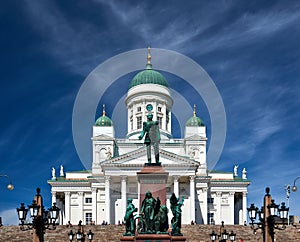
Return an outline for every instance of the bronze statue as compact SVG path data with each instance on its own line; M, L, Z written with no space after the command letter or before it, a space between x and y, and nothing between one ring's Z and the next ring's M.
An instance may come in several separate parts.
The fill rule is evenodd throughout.
M140 219L138 227L138 232L141 233L151 234L160 233L167 233L168 227L168 218L167 214L168 212L168 208L164 205L160 206L161 203L159 198L155 199L152 196L152 194L149 190L145 195L145 199L143 200L141 209L141 213L139 217Z
M164 205L162 205L159 210L159 211L155 217L155 227L156 233L167 233L169 227L168 222L168 208Z
M134 236L135 234L136 227L135 223L134 212L137 212L137 207L136 209L132 202L132 198L128 198L127 201L127 206L125 215L124 220L125 220L126 232L122 235L127 236Z
M182 236L181 229L181 218L182 212L181 208L183 204L184 198L182 198L182 202L179 202L179 198L177 199L175 194L173 192L170 199L170 207L173 214L173 217L171 221L172 227L172 235L181 236Z
M151 145L153 145L155 157L156 164L160 164L159 159L159 150L160 136L159 125L158 121L152 121L153 117L153 116L150 112L147 116L147 122L143 122L143 129L139 137L137 137L141 140L144 136L145 135L144 143L146 144L147 148L147 152L148 164L151 164ZM147 105L147 109L149 110L149 105ZM152 105L151 108L150 110L152 110Z
M157 208L158 207L160 206L160 202L158 198L158 201L152 197L152 194L149 190L147 193L146 191L145 197L142 203L141 211L142 219L144 223L143 225L144 229L144 232L149 233L155 233L155 229L154 220L156 214Z

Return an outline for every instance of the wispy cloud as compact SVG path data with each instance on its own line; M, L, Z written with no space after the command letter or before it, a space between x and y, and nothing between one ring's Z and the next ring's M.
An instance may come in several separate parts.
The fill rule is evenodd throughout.
M30 1L26 1L26 11L32 27L39 32L41 36L45 41L41 42L40 49L46 51L63 65L70 67L73 72L79 73L86 72L86 70L90 70L91 61L99 55L97 51L100 47L96 48L98 44L99 36L103 33L92 22L81 20L78 21L74 18L74 22L66 16L62 10L52 1L35 2L28 0ZM102 49L103 52L106 49Z
M8 225L17 225L19 224L18 217L15 207L14 209L10 209L6 210L0 212L0 217L2 217L2 221L3 225L7 226Z

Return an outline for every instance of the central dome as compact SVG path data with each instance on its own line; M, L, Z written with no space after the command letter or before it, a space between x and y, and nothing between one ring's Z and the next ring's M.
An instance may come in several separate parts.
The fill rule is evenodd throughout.
M130 84L129 88L131 88L138 85L145 84L156 84L161 85L167 87L169 87L168 83L164 76L160 73L159 72L152 69L151 58L150 51L150 47L148 47L148 58L147 56L148 61L146 67L146 69L136 74L131 81Z
M161 85L167 87L169 87L168 83L164 76L160 73L159 72L152 69L152 65L148 63L146 69L136 74L133 78L130 83L130 87L128 88L131 88L138 85L145 84L156 84Z

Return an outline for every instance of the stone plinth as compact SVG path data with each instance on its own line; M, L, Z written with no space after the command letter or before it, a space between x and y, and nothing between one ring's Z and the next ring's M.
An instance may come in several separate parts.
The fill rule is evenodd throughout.
M137 172L138 181L140 182L140 199L139 197L140 203L139 205L141 209L141 204L143 200L145 197L146 192L149 191L152 193L153 198L155 198L155 200L158 196L161 202L161 205L166 205L166 185L168 177L168 173L163 170L162 166L158 165L154 165L149 164L151 165L145 165L140 172Z
M171 242L172 240L171 236L167 234L140 234L135 237L135 242L158 242L156 241L163 242Z
M171 241L174 242L185 242L186 241L186 237L182 236L172 236Z
M124 236L120 238L120 241L135 241L135 237L133 236Z

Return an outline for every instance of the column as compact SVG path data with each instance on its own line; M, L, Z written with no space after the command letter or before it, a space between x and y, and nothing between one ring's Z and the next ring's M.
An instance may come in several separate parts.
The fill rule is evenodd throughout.
M247 221L247 193L249 192L243 192L243 199L242 203L243 217L243 221L240 221L240 225L242 223L243 225L244 221Z
M138 184L138 207L139 213L141 208L141 203L142 201L140 199L141 189L141 185L139 179L137 179L138 181L137 180Z
M167 130L166 114L166 103L164 102L162 106L162 115L163 113L162 122L162 128L163 130Z
M195 223L195 176L193 175L194 176L190 176L190 197L191 201L190 205L191 217L191 221L192 219Z
M173 176L174 186L174 193L178 199L179 197L179 176Z
M122 207L121 212L122 210L122 214L123 216L126 212L127 202L127 195L126 197L127 189L127 176L121 176L121 195L122 203Z
M202 187L203 199L203 204L202 202L203 206L202 209L201 209L203 221L204 224L208 224L207 218L208 216L208 210L207 195L207 191L208 191L207 187L203 188Z
M79 216L79 220L82 220L83 224L85 224L83 213L83 192L78 192L78 202L79 214L80 212Z
M67 224L69 220L70 221L71 220L70 215L70 192L66 192L64 193L65 195L65 218L64 223Z
M51 191L52 197L52 206L55 202L56 204L56 192L55 191Z
M110 203L110 176L105 176L105 219L108 224L110 224L110 206L111 208Z
M231 191L233 192L229 192L229 196L228 200L230 201L228 201L230 206L231 214L229 220L229 224L232 224L233 226L234 222L234 217L235 213L234 204L234 196L235 192Z
M148 111L146 110L146 106L148 103L146 105L146 101L145 98L142 102L141 106L142 116L142 122L143 122L147 121L147 117Z
M99 148L97 145L94 151L94 158L95 158L93 162L93 163L98 164L100 160L100 155L99 151L100 153Z
M58 203L57 205L56 197L56 193L55 191L51 191L52 197L51 202L53 203L50 205L54 205L54 203L61 209L62 209L62 205L61 207ZM58 221L59 223L60 225L62 220L63 221L62 215L60 210L59 214L58 219L56 222Z
M221 224L221 200L222 192L216 192L216 206L215 221L216 224Z
M96 225L97 223L97 188L93 187L92 188L92 222L93 220Z
M156 101L154 101L153 104L153 120L156 121L157 121L157 106L158 106Z

